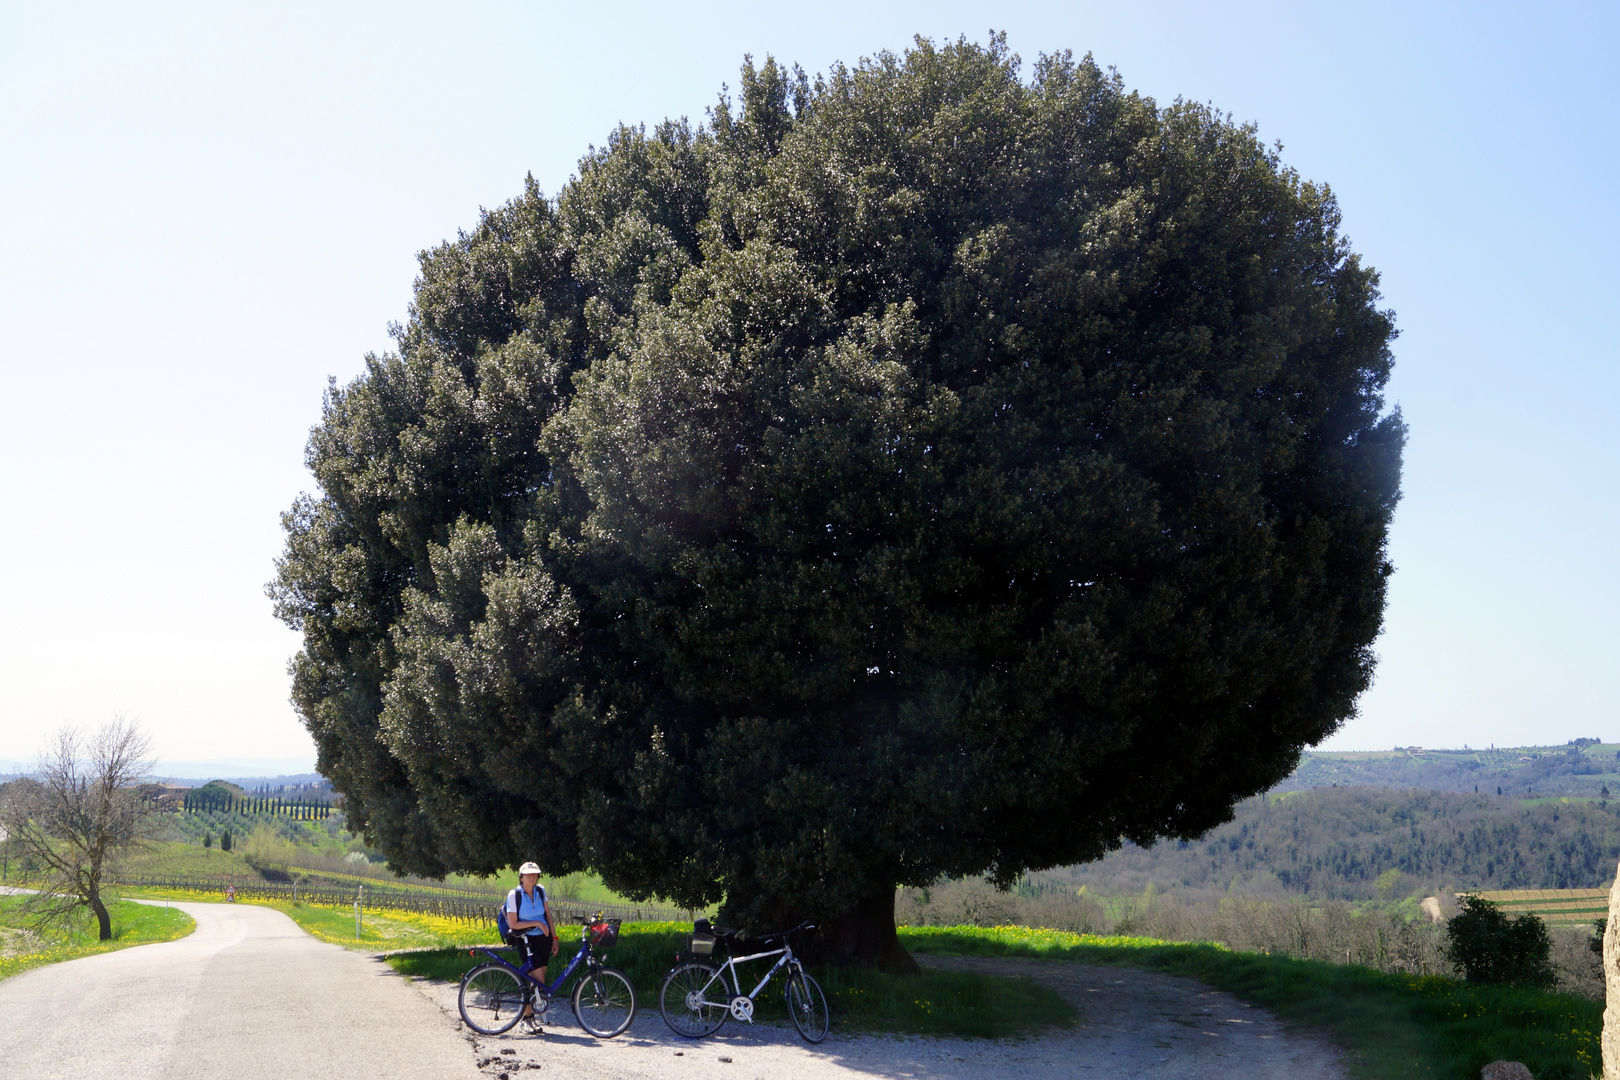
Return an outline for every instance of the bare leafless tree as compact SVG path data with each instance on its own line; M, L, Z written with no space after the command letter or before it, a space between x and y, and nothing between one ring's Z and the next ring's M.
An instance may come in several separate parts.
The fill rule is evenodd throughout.
M0 823L0 885L6 884L9 875L12 847L8 833L3 823ZM0 784L0 806L3 806L7 799L6 793L9 786L17 781L12 781L5 784Z
M155 807L137 787L153 766L150 741L135 722L118 717L87 737L69 725L58 730L38 762L35 776L7 785L0 800L0 822L16 851L43 871L37 893L28 900L28 909L38 923L60 921L80 907L88 907L98 919L100 941L112 938L111 918L102 895L104 876L114 855L141 843L144 823Z

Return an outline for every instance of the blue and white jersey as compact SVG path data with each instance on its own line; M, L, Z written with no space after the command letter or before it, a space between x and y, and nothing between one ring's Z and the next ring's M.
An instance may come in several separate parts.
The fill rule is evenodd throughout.
M509 892L505 906L509 920L514 917L518 920L526 922L540 922L541 926L533 927L517 932L531 936L548 936L549 930L545 913L546 890L544 886L537 883L533 894L525 894L519 886Z

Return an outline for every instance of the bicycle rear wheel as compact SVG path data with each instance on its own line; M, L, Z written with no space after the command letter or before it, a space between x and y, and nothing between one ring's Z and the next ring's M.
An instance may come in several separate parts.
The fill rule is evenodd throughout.
M502 965L488 964L471 970L462 980L458 1000L458 1008L463 1021L473 1030L486 1035L499 1035L509 1030L520 1021L525 997L525 987L517 975Z
M789 975L786 987L786 998L789 1011L795 1025L803 1038L810 1043L819 1043L827 1037L829 1026L829 1016L827 1002L818 984L808 973L798 970Z
M634 989L629 979L619 971L605 967L593 972L587 972L576 986L571 999L573 1010L582 1028L596 1037L606 1039L619 1035L631 1025L636 1011L636 998Z
M712 1034L724 1024L729 1011L729 991L719 976L719 970L706 964L693 962L675 968L664 980L660 993L660 1010L668 1026L678 1035L694 1039Z

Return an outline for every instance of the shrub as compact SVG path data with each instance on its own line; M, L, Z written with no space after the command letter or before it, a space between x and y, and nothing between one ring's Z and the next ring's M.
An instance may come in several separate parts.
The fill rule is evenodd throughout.
M211 831L210 832L206 832L203 841L203 845L205 849L212 849L213 839Z
M230 831L227 829L222 832L220 844L221 850L227 852L232 851L232 836Z
M243 840L242 851L247 861L262 871L268 868L284 869L291 865L298 864L312 852L308 846L301 847L298 843L282 834L276 826L268 823L261 823Z
M1550 989L1556 980L1550 963L1551 943L1545 924L1536 916L1528 914L1514 918L1507 915L1495 903L1470 895L1460 899L1461 912L1448 923L1447 955L1470 982L1499 984L1538 989Z

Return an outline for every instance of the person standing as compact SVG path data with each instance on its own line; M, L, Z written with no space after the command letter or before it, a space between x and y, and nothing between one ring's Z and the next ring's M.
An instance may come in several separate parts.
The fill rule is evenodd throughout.
M545 887L539 884L540 868L531 860L519 867L519 886L509 892L506 903L506 922L513 933L513 943L524 959L533 966L535 978L544 982L547 962L560 951ZM525 1020L534 1019L533 1004L526 1004L523 1016Z

